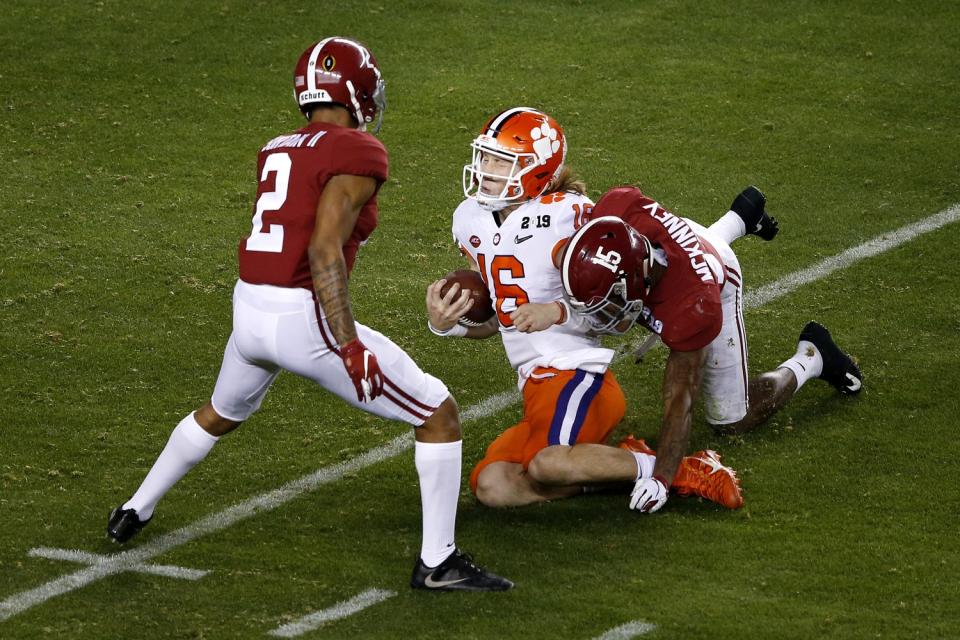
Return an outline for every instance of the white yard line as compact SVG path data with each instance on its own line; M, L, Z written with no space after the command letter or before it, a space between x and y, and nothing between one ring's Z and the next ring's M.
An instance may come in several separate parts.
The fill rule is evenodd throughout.
M80 588L110 575L133 570L151 559L198 537L224 529L239 521L265 511L270 511L303 494L323 485L339 479L348 473L360 470L383 460L394 457L412 446L412 434L407 432L386 445L372 449L351 460L325 467L271 491L261 494L174 531L162 535L138 547L111 555L108 560L60 577L33 589L16 594L0 603L0 622L51 598Z
M412 434L408 432L385 445L370 450L351 460L322 468L274 490L258 495L182 528L162 535L138 547L109 556L108 560L60 577L33 589L15 594L0 602L0 622L54 597L80 588L105 577L126 571L135 570L149 560L198 537L221 530L258 513L272 510L302 494L339 479L348 473L360 470L406 451L414 444ZM747 299L747 308L761 306L793 291L802 285L822 278L837 270L900 245L922 234L930 232L960 219L960 204L949 209L876 238L803 270L795 272L759 289ZM487 399L465 410L462 415L464 422L485 418L512 404L520 396L514 388Z
M655 625L640 620L630 622L609 630L593 640L628 640L648 633L656 629Z
M823 278L838 270L846 268L859 261L879 254L899 246L921 235L931 232L960 219L960 203L939 213L880 236L824 260L808 268L791 273L772 283L761 287L752 293L748 291L744 294L746 308L760 307L789 293L803 285Z
M323 610L309 614L293 622L285 624L267 633L275 637L290 638L295 637L316 629L328 621L338 620L349 616L373 605L397 595L394 591L375 589L369 589L350 599Z
M77 550L41 547L31 549L27 554L31 557L40 557L48 559L61 560L90 565L100 564L112 561L113 555L96 554ZM171 565L141 564L137 565L130 565L126 570L136 572L145 573L167 577L193 580L197 580L207 575L210 571L190 569Z

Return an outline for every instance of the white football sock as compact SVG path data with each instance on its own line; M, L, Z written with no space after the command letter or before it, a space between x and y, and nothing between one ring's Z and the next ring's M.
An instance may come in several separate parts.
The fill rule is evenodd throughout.
M798 348L795 355L780 365L781 368L786 368L793 372L797 381L797 389L799 390L806 381L821 376L823 365L823 360L821 355L814 345L810 342L802 339L798 344Z
M650 478L653 474L653 470L655 465L656 457L652 455L644 453L632 451L637 463L638 469L636 480L639 480L643 478Z
M746 234L747 230L743 219L731 209L707 229L715 234L729 244L742 237Z
M455 525L461 480L462 439L451 443L431 443L415 442L415 463L419 478L422 507L422 538L421 559L427 567L436 567L455 551Z
M135 494L121 508L126 509L132 508L136 511L139 519L144 521L151 517L157 503L170 488L207 455L219 438L208 433L199 424L192 413L180 422L171 434L165 447Z

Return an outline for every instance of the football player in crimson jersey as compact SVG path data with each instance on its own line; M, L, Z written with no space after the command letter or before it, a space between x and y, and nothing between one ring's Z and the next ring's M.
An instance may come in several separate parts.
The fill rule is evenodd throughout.
M365 46L348 38L330 37L313 44L303 52L294 70L294 96L308 124L296 131L271 139L259 151L257 172L258 188L251 234L239 243L239 277L234 292L233 332L225 349L221 369L210 401L182 419L137 492L111 514L106 532L117 541L123 543L149 523L159 499L209 451L220 437L238 427L258 409L273 380L284 369L309 379L356 407L386 418L405 421L415 427L415 463L419 474L423 515L422 547L411 578L411 587L438 590L494 591L512 588L512 583L475 565L453 542L461 473L461 433L456 402L441 381L422 371L405 352L383 335L353 320L347 280L359 248L377 226L377 192L388 176L387 154L382 144L365 130L371 122L378 128L385 107L384 84L377 62Z
M634 187L620 187L607 192L594 207L591 219L572 236L564 250L560 271L565 293L575 314L589 321L597 332L622 333L638 322L657 335L670 350L663 381L663 412L657 459L651 476L636 481L630 505L641 512L655 512L666 502L668 489L689 443L693 402L702 394L707 420L719 434L743 433L757 427L779 409L811 378L821 378L845 394L859 394L863 377L855 362L836 346L825 327L812 321L802 330L796 354L771 371L750 380L747 369L747 348L742 309L742 271L728 243L747 232L771 239L776 232L776 223L766 215L764 195L752 187L740 194L727 215L708 229L675 215Z
M464 168L464 199L453 215L453 236L473 269L480 272L495 305L495 315L484 325L467 328L457 323L473 302L457 283L442 295L443 279L428 286L426 300L430 330L439 335L482 339L499 334L524 396L524 418L497 437L471 473L471 488L480 502L489 506L515 506L583 494L585 488L619 482L632 486L638 478L651 476L655 459L652 451L643 447L608 447L605 441L624 415L625 398L609 366L614 351L602 347L587 321L571 315L564 300L556 260L558 247L580 226L593 205L583 186L564 165L567 144L562 130L552 117L533 109L518 106L491 117L472 144L473 161ZM687 458L673 485L679 492L694 493L736 509L742 502L735 475L702 452Z

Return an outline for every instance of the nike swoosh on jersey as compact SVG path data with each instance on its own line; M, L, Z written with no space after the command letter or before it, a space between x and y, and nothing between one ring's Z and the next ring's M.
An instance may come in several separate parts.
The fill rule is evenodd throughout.
M519 244L526 241L530 239L534 236L532 235L533 234L522 237L518 236L520 235L515 236L514 240L515 244Z
M424 582L425 586L432 588L441 588L462 582L468 579L467 578L445 581L436 581L432 579L432 575L428 575Z

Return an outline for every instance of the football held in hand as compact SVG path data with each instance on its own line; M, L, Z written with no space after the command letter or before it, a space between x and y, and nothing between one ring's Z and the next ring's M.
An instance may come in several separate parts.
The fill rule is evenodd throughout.
M444 278L446 282L441 289L441 296L445 296L451 286L455 283L459 284L461 290L469 290L473 305L458 322L462 325L468 327L482 325L494 315L493 305L486 285L479 272L467 269L449 272Z

